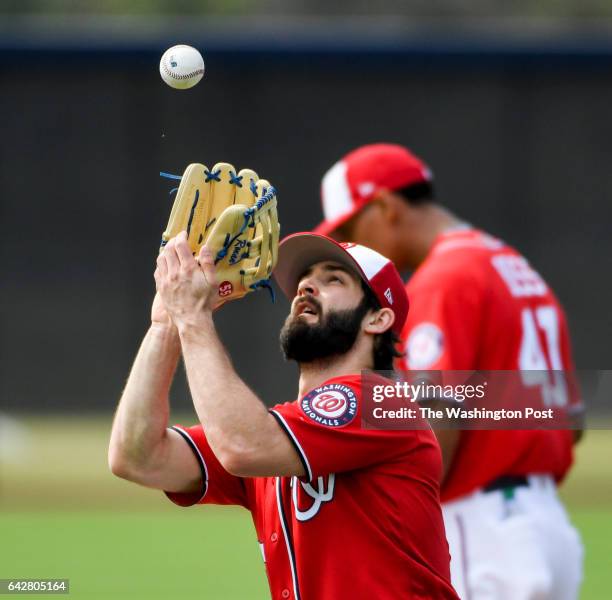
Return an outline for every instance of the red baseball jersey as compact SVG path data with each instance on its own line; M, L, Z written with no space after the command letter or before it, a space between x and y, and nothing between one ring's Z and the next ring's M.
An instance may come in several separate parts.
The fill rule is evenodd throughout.
M183 507L199 503L240 505L251 511L265 563L272 598L312 600L457 599L450 584L449 555L439 501L438 479L442 468L439 447L431 430L397 432L363 430L360 421L360 375L333 378L296 401L275 406L271 412L296 449L308 475L304 477L277 477L241 478L227 474L211 450L200 425L186 429L176 427L193 449L205 474L204 494L167 494L171 500Z
M501 241L475 229L460 229L439 236L425 260L406 285L411 308L402 335L406 353L399 366L403 369L560 371L573 369L568 328L564 313L553 293L541 277L518 252ZM482 487L503 475L552 474L559 482L572 464L573 444L571 431L515 430L493 431L462 431L455 458L441 492L442 501L452 500ZM549 388L541 393L566 394L563 378L553 385L547 377L539 381Z

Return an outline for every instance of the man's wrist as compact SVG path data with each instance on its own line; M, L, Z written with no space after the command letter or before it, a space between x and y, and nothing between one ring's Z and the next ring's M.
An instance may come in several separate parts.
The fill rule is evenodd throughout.
M150 326L149 330L154 336L162 338L171 341L178 340L179 336L178 331L175 325L171 322L168 323L152 322Z
M181 321L177 323L178 334L181 340L196 338L202 334L207 335L211 330L214 331L214 322L211 310L204 310L196 316Z

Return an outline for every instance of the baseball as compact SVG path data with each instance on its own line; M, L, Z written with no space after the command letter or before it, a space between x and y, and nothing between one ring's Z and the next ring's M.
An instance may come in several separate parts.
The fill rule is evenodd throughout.
M165 51L160 60L160 73L164 82L171 87L177 89L187 89L193 87L202 79L205 68L204 61L199 51L191 46L185 45L176 45Z

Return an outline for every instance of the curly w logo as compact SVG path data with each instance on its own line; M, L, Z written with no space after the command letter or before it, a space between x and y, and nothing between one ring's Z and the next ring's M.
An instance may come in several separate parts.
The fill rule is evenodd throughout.
M326 477L317 477L317 485L315 489L311 484L300 481L296 476L291 479L292 495L296 518L302 522L312 519L319 511L323 503L333 500L335 481L335 474L332 473Z

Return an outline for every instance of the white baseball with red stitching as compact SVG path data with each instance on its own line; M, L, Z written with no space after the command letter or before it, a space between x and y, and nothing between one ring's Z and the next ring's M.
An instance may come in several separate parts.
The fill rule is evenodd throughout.
M199 51L191 46L185 45L177 45L168 49L162 56L160 62L160 74L164 82L171 87L177 89L187 89L196 85L203 77L205 68L204 61Z

